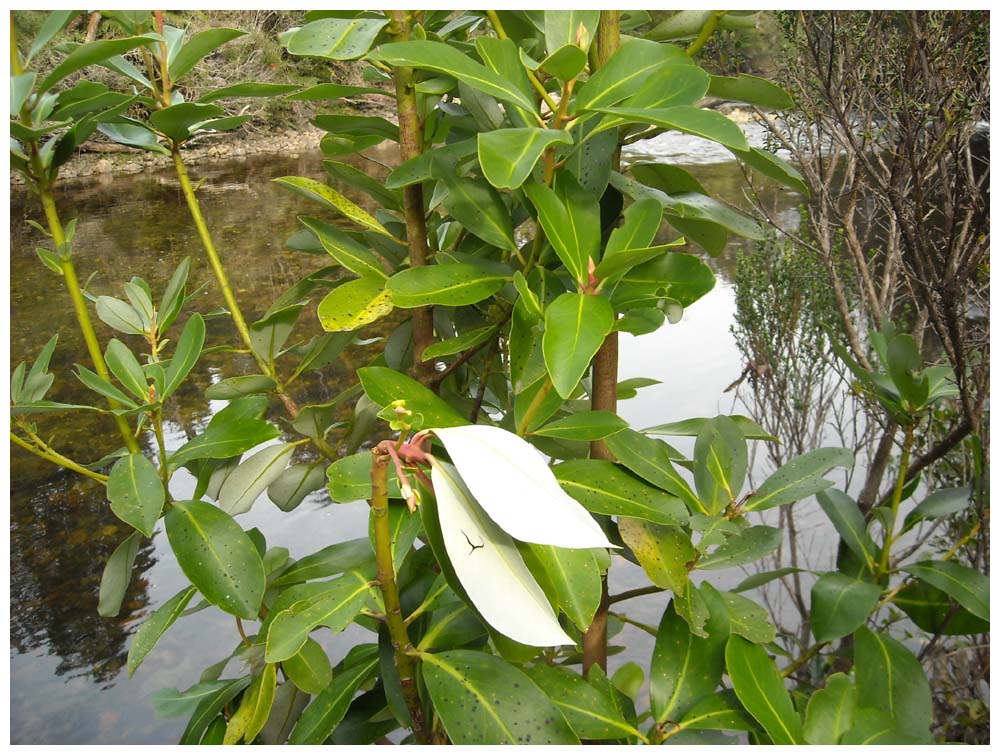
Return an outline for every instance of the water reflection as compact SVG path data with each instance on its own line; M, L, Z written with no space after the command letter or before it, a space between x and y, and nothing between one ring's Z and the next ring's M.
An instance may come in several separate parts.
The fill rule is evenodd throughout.
M132 681L126 681L123 666L129 638L143 618L186 583L160 530L143 544L121 616L107 621L96 616L98 586L105 561L127 530L109 511L101 487L60 473L17 448L11 448L11 478L18 483L11 496L12 740L36 743L159 743L176 741L184 722L154 720L147 697L161 687L193 685L203 667L230 653L235 636L231 619L211 610L177 622ZM159 293L181 258L191 256L190 286L210 282L193 307L205 313L220 301L178 187L170 171L118 178L111 185L74 186L58 199L66 218L79 216L75 253L82 280L95 273L88 287L94 293L121 296L120 285L128 275L140 275ZM300 228L295 216L323 211L269 182L272 177L298 174L326 180L318 153L297 158L258 158L194 168L195 179L207 178L200 193L206 218L229 269L238 298L251 321L262 314L278 294L327 261L285 249L282 241ZM735 256L729 251L710 263L721 278L713 291L685 314L683 322L642 339L622 338L622 377L649 376L664 381L621 405L621 414L636 426L737 410L722 390L738 375L743 363L729 330L735 308L732 284ZM11 365L33 357L53 329L61 334L51 370L58 376L50 398L75 404L92 398L71 375L72 362L85 352L65 296L32 251L46 240L23 221L37 216L37 208L20 193L11 202ZM288 515L263 501L239 520L245 528L259 527L271 543L289 547L296 558L334 542L366 533L365 506L331 506L321 490ZM168 447L177 448L202 428L215 408L203 400L204 389L220 377L258 372L249 356L218 352L204 356L190 379L166 408ZM70 456L91 462L118 447L109 421L100 415L81 414L70 417L39 416L40 434ZM353 380L354 370L370 361L380 346L349 350L338 363L303 378L291 391L298 404L328 401ZM744 204L743 177L733 164L692 168L707 189L733 205ZM629 650L612 660L612 670L628 659L646 664L653 640L630 626L619 637ZM235 343L235 333L227 317L208 320L208 345ZM627 607L637 619L655 624L663 608L660 598ZM297 336L304 340L319 332L314 302L301 313ZM353 627L347 635L324 640L335 662L362 630ZM632 587L642 574L616 565L614 590ZM776 191L770 199L787 210L794 205L794 197ZM175 496L193 488L191 480L179 476ZM357 203L370 208L369 198L340 186ZM96 321L99 338L122 337Z

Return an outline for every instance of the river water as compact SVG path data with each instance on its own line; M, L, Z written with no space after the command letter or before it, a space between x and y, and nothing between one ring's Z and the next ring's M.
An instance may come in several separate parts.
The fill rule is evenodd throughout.
M168 548L162 527L140 549L133 580L119 618L103 619L95 613L102 565L128 531L109 511L100 486L72 474L61 474L19 449L11 447L11 641L10 662L11 742L27 744L144 744L176 742L185 720L156 720L148 697L163 686L183 689L197 682L201 669L230 653L237 639L231 619L214 610L179 619L129 681L124 664L131 636L145 616L187 584ZM77 268L93 293L121 296L120 284L137 274L159 292L180 259L193 257L189 281L213 283L194 306L202 313L218 306L219 298L172 171L150 172L72 186L57 198L64 219L78 216L75 251ZM302 175L325 179L319 152L197 165L191 172L206 181L200 193L208 224L223 255L248 319L261 315L276 296L302 276L327 262L285 249L283 241L298 229L296 214L315 213L314 206L269 182L276 176ZM683 321L641 338L622 335L621 378L650 377L662 381L620 405L620 414L637 428L686 418L747 411L725 388L741 374L744 362L730 331L736 307L732 281L738 241L711 263L719 279L714 290L684 313ZM70 402L88 398L69 370L85 355L61 281L39 263L33 250L45 240L24 221L41 218L34 199L14 191L11 204L11 367L34 356L53 331L61 336L51 368L58 378L48 398ZM321 491L285 515L264 498L239 520L245 528L258 527L272 544L287 547L298 558L336 541L362 536L367 532L367 506L363 502L336 506ZM736 205L743 204L744 177L735 163L723 161L705 141L675 136L642 144L628 159L669 158L689 169L712 193ZM200 361L196 378L178 393L167 423L167 446L176 448L203 426L220 401L207 408L199 395L220 376L256 372L246 356L211 354ZM75 415L40 418L41 434L70 457L92 460L117 447L103 421ZM354 350L293 393L300 404L332 399L378 351L375 345ZM652 638L630 625L612 641L627 649L611 659L611 671L630 660L647 667ZM656 625L667 598L657 596L621 605L636 620ZM617 556L612 574L612 593L646 582L640 570ZM324 640L335 663L354 642L372 637L354 625L345 634ZM764 197L788 223L796 223L796 195L776 189ZM227 318L209 320L209 342L232 343L236 337ZM299 319L308 334L319 331L313 307ZM193 488L191 481L177 477L171 491L179 499ZM381 176L385 170L361 160L356 165ZM104 342L114 334L97 320L99 335ZM363 205L365 198L345 187L337 187ZM369 153L385 163L392 156ZM692 444L675 443L688 452Z

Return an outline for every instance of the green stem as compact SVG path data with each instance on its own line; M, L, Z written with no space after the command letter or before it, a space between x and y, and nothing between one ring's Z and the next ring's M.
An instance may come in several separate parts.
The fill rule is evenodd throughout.
M824 647L829 643L823 642L813 645L804 652L787 667L781 671L782 677L788 677L807 663Z
M525 69L530 82L545 102L552 113L555 113L558 107L533 71ZM499 39L502 40L509 38L495 10L486 10L487 17L496 32ZM540 120L540 124L544 127L544 123L537 114L532 114Z
M72 301L77 321L93 365L97 374L106 380L111 380L86 304L72 260L69 256L64 253L65 235L50 187L39 177L38 192L63 275L66 288ZM124 417L114 414L114 420L124 443L130 452L135 453L140 452L138 442ZM36 176L43 176L36 150L32 149L32 160L37 165ZM107 402L112 410L119 409L121 404L109 398Z
M105 484L109 481L107 476L91 471L59 453L40 440L33 439L33 443L29 443L10 430L10 440L25 450L45 460Z
M553 387L552 379L546 375L545 381L533 399L517 426L517 435L523 437L526 433L531 421L540 409L546 397Z
M905 484L910 455L914 439L914 426L911 424L906 426L899 471L891 500L891 512L879 561L879 574L884 575L888 573L891 547L895 541L895 526Z
M263 373L277 381L277 377L267 362L254 352L248 326L237 302L221 259L212 239L195 193L192 187L187 170L177 145L173 145L171 151L176 173L201 242L232 318L242 340L253 356Z
M163 424L162 409L157 409L154 414L152 421L158 449L160 466L159 471L165 494L169 494L169 481L170 477L165 443L163 429Z
M373 491L370 504L377 569L377 579L385 607L385 620L394 651L395 665L400 678L404 697L413 725L413 732L417 742L421 744L428 743L423 714L416 685L416 662L412 653L414 652L402 614L392 556L392 539L388 514L388 467L391 459L377 448L373 450L371 472Z
M592 362L591 410L617 411L618 353L618 332L612 332L605 339ZM583 636L583 670L585 677L594 665L607 669L607 624L610 601L606 574L602 580L602 600L593 620ZM620 45L620 12L602 10L594 43L593 71L605 65ZM614 461L614 456L603 441L593 441L590 447L590 458Z
M716 30L721 19L726 13L726 11L714 11L702 28L698 36L691 43L686 50L687 55L692 57L698 53Z

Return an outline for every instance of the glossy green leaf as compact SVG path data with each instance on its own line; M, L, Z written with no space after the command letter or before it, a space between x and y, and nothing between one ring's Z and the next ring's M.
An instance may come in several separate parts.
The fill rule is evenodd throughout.
M603 343L606 336L610 333L614 323L614 313L608 301L604 297L573 293L564 293L546 308L545 329L543 340L543 352L547 369L558 394L564 398L569 397L589 368L591 360Z
M679 48L638 39L627 42L577 90L572 112L582 112L613 105L637 93L653 73L666 64L686 60L683 51Z
M697 436L710 418L692 418L676 422L668 423L646 428L642 432L648 435L681 436ZM748 417L741 415L728 415L729 419L735 422L740 431L746 439L752 439L774 441L779 440L774 436L769 434L759 425Z
M314 125L326 131L335 138L363 139L374 136L377 140L373 144L386 140L399 141L399 130L397 125L384 118L376 116L328 114L324 113L316 116L313 120Z
M905 613L921 629L931 634L940 633L946 636L983 634L989 632L989 622L978 618L960 606L943 591L920 580L909 580L893 599L893 603Z
M819 491L816 496L818 502L845 544L851 552L870 567L874 566L879 552L876 545L869 534L863 514L855 501L845 493L835 488Z
M267 635L265 658L269 663L280 662L296 654L305 644L311 631L319 626L326 626L336 635L352 622L366 602L369 592L368 580L357 572L351 572L324 584L323 590L305 600L299 601L275 615L271 621Z
M510 744L579 744L578 739L555 704L529 677L512 665L495 656L468 650L455 650L442 653L423 655L421 668L428 693L451 741L459 745Z
M274 582L274 586L284 586L326 577L362 568L374 561L374 555L368 537L363 537L327 546L320 550L297 561L285 570Z
M592 441L604 438L625 428L629 425L617 415L608 411L586 411L572 414L549 423L533 431L533 435L559 438L567 440Z
M561 260L575 280L582 282L588 280L588 260L586 251L594 245L599 239L591 237L586 242L586 246L581 247L574 235L574 227L571 222L569 212L554 190L541 183L532 182L524 185L524 190L537 212L539 221L547 239Z
M10 81L10 113L15 116L18 113L32 91L36 78L37 74L30 71L19 75L11 76Z
M381 277L364 277L341 284L323 298L316 311L324 330L341 332L352 331L376 321L389 314L393 308L389 293L385 286L385 279Z
M367 173L347 164L331 160L324 160L323 167L332 178L349 184L365 192L387 209L402 210L402 197L398 191L385 188L384 184Z
M907 516L904 522L904 531L908 530L921 521L929 519L935 519L953 514L963 510L971 504L971 491L968 486L938 489L914 508Z
M988 577L977 570L951 561L936 560L938 561L923 561L918 563L902 566L901 569L946 593L972 614L984 620L989 620L989 603L990 581Z
M735 76L712 76L708 94L726 100L737 102L746 102L766 109L777 110L784 110L794 107L794 102L790 96L785 90L765 79L747 74L739 74Z
M762 525L756 525L729 536L725 541L712 551L702 556L696 564L696 568L706 570L730 568L754 562L773 552L782 544L783 531L779 528Z
M543 29L546 48L550 55L566 45L578 46L586 51L595 37L600 16L600 12L596 10L544 10L543 15Z
M502 275L488 273L476 266L468 264L436 264L408 268L392 276L386 285L392 304L404 308L409 308L434 305L459 306L471 304L484 300L500 289L508 279Z
M328 656L320 644L310 638L297 653L282 662L282 667L289 678L299 689L313 695L319 695L328 687L332 680L332 669Z
M633 203L624 211L622 224L613 230L608 238L602 261L602 265L610 258L624 250L644 248L650 246L660 227L662 219L662 206L654 198L646 197Z
M365 228L391 237L390 233L373 217L348 199L327 185L313 179L294 176L286 176L273 179L273 181L308 199L315 201L343 215L355 223Z
M393 66L407 66L449 75L475 89L504 102L508 102L531 112L535 109L532 99L511 82L450 46L439 42L417 40L381 45L376 57L383 62Z
M321 464L295 464L283 470L279 476L268 485L267 492L269 499L281 510L287 512L297 507L309 494L322 489L326 482L326 475Z
M49 12L35 34L30 48L24 61L25 66L63 29L80 14L80 10L55 10ZM12 113L16 113L18 109L12 108Z
M738 500L748 469L747 443L737 425L729 418L721 415L706 422L698 435L694 452L694 481L700 500L704 503L710 514L719 514Z
M238 418L207 427L205 431L183 445L169 457L169 464L175 468L183 465L195 459L210 458L223 459L238 455L251 448L276 437L280 434L278 428L264 421L250 418Z
M109 370L127 390L141 402L145 403L149 398L148 384L141 365L128 347L117 339L111 339L106 350L105 357Z
M704 512L703 506L685 481L674 468L670 458L671 454L669 446L664 442L650 438L630 429L626 429L605 439L605 443L620 463L643 479L681 499L691 510Z
M138 405L126 394L108 381L82 365L76 364L76 377L86 386L97 393L130 408L137 408Z
M772 153L762 149L752 147L746 151L736 150L731 150L735 156L752 169L807 197L810 196L810 190L800 172L785 160Z
M261 557L245 532L229 515L212 505L201 501L173 502L166 516L166 529L170 545L184 573L207 600L227 612L246 619L256 619L263 598L265 578Z
M75 72L91 65L97 64L141 46L151 44L157 37L143 35L114 39L97 40L78 46L57 65L47 75L38 85L37 90L39 94L46 92L57 83Z
M223 115L224 111L216 105L193 102L182 102L151 113L149 119L150 125L173 142L178 143L185 141L196 130L195 126L210 119Z
M414 542L421 531L421 522L420 517L410 512L407 506L402 502L392 501L388 508L388 513L390 537L390 553L394 567L397 571L409 552ZM372 544L372 550L375 551L375 529L373 520L369 517L369 539ZM401 495L394 495L396 485L389 484L389 493L391 498L401 498Z
M155 714L158 719L169 719L191 714L199 703L224 687L228 686L231 680L209 680L200 682L182 692L174 688L161 689L151 695L150 700Z
M676 597L663 613L657 632L650 669L650 699L653 716L657 722L678 721L692 710L698 701L711 693L719 686L724 668L725 648L729 635L728 614L712 595L713 604L704 637L696 636L690 629L687 621L676 612ZM700 592L692 588L691 593Z
M229 684L214 691L202 700L191 717L179 743L183 745L188 744L199 744L208 727L213 724L222 709L240 693L249 686L252 680L250 675L242 678L233 680L226 680Z
M134 527L148 537L152 537L153 531L165 503L165 490L156 468L142 453L133 453L120 459L111 470L107 485L107 493L111 508L118 518Z
M170 154L169 149L162 145L154 132L144 125L128 123L104 123L97 126L97 130L112 141L118 143L165 155Z
M398 166L387 176L385 184L388 189L397 189L415 183L419 183L433 179L444 179L455 172L456 163L477 153L477 143L471 139L467 139L436 148L429 148L424 153L405 162Z
M667 253L627 270L615 284L611 297L612 304L619 310L642 306L658 306L660 301L666 298L674 299L683 306L688 306L712 290L715 284L715 275L707 265L694 255L679 253Z
M377 94L387 96L392 96L390 91L369 87L350 86L334 83L325 83L309 87L289 95L286 99L293 100L333 100L345 97L353 97L366 94Z
M546 149L556 143L572 144L572 137L566 131L559 129L527 128L506 128L478 134L478 155L483 174L490 184L497 188L516 189L523 184Z
M462 353L486 342L499 331L497 326L488 325L483 327L473 329L458 336L433 343L424 350L422 360L430 360Z
M443 428L469 424L467 420L446 402L420 383L401 373L384 367L366 367L358 370L357 374L368 397L382 408L397 400L405 400L407 409L422 416L424 420L424 427L430 428L434 427Z
M553 472L561 487L591 512L600 514L626 516L664 525L679 525L687 521L687 511L681 500L645 483L617 465L607 461L586 459L582 460L571 460L553 467Z
M558 708L576 735L582 739L597 740L636 736L640 733L625 720L608 694L593 687L580 675L568 669L556 666L537 665L523 670Z
M926 739L932 719L932 703L930 686L920 663L914 655L899 641L861 626L854 635L854 666L858 708L874 708L882 711L887 719L894 720L899 729L913 736Z
M102 573L99 591L98 604L98 614L103 617L114 617L118 615L130 582L134 563L141 540L139 533L133 532L114 550L108 560Z
M833 486L832 482L822 476L835 467L850 468L854 462L854 455L846 448L821 448L795 457L786 463L769 477L756 491L754 496L745 504L744 511L760 511L795 502Z
M618 524L622 540L629 546L651 581L657 586L671 590L678 595L683 595L689 584L689 564L694 561L696 553L688 535L679 527L660 525L628 517L619 517Z
M601 598L601 572L593 553L588 549L572 549L526 542L520 550L528 566L539 578L543 587L549 586L552 592L547 594L554 598L556 606L583 632L589 627L599 606Z
M289 54L320 57L335 60L354 60L367 53L379 32L386 26L390 19L335 19L329 18L312 21L296 31L287 39L286 46Z
M839 744L848 746L865 745L925 745L929 744L927 736L912 736L909 732L905 732L891 717L887 717L883 708L865 707L857 706L854 712L852 726L842 737Z
M307 744L318 745L324 743L346 714L356 691L372 674L378 665L377 654L372 656L335 674L332 683L311 702L301 714L289 739L289 744Z
M273 704L277 685L276 666L272 664L266 664L262 673L255 677L243 696L240 705L229 719L222 744L235 744L241 741L252 743L266 722Z
M276 390L277 384L274 379L266 375L243 375L221 380L205 389L205 398L212 400L229 400L245 396L270 392Z
M127 668L129 678L133 675L139 666L167 630L181 615L196 592L196 588L191 586L181 590L155 610L140 626L132 639L127 658Z
M173 394L191 371L201 355L206 332L203 317L199 314L194 312L187 320L179 338L172 358L166 370L165 380L162 400Z
M856 697L856 693L853 683L847 675L837 672L828 677L825 687L813 693L808 702L805 713L804 736L806 743L812 745L833 745L838 744L843 734L852 728Z
M565 82L578 77L585 70L587 63L587 53L575 44L566 44L558 49L541 61L539 68L559 80Z
M282 443L264 448L241 462L239 466L229 474L222 485L218 495L218 505L224 511L233 516L249 511L259 496L263 494L269 485L280 477L290 459L295 445Z
M774 640L777 633L766 608L752 600L732 592L723 591L718 593L728 615L731 633L742 637L757 644L765 644ZM711 586L707 584L701 589L714 590Z
M881 593L881 588L877 585L853 579L843 574L831 572L823 575L814 583L811 592L811 604L810 623L817 642L829 642L852 633L864 624L877 604Z
M107 296L99 296L94 307L99 318L112 328L121 332L134 335L141 335L145 333L145 328L139 314L127 303L119 299Z
M801 720L793 705L778 669L762 647L734 634L727 642L725 654L727 671L731 679L737 696L745 708L764 729L774 744L800 744L804 743Z
M670 107L650 109L621 107L613 108L597 108L598 111L623 117L633 122L645 123L668 130L674 130L711 140L728 147L744 151L749 149L745 136L739 126L723 114L713 111L687 105L679 105Z
M282 347L289 337L300 314L306 303L304 300L287 306L273 306L266 315L249 326L251 350L265 362L272 363L282 352Z
M229 28L217 27L203 30L193 35L188 42L184 44L172 58L169 65L169 76L172 81L178 81L201 60L212 53L224 44L247 33L246 32Z
M446 173L441 177L448 192L443 204L446 210L471 233L490 244L503 249L512 250L518 248L514 239L510 212L500 196L486 181L469 177L459 178L452 173Z

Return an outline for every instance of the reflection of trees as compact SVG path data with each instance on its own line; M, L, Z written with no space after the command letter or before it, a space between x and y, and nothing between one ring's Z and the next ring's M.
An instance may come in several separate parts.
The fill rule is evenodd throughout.
M148 611L149 599L144 573L155 563L152 541L144 541L138 552L133 577L118 618L102 619L96 611L100 581L106 559L131 530L110 512L101 486L88 481L70 484L68 475L59 475L12 490L10 536L11 646L21 655L41 648L58 657L57 675L76 673L90 674L97 682L110 682L125 664L130 623Z

